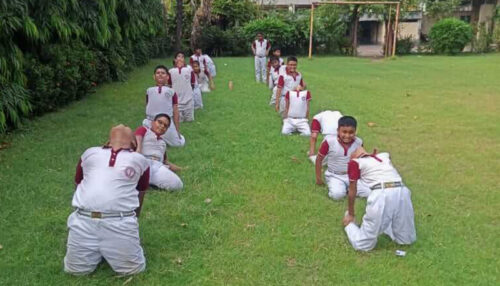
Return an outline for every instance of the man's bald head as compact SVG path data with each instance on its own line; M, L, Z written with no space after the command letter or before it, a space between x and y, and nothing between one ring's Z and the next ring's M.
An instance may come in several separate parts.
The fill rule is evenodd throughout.
M351 159L354 159L359 158L365 155L369 155L368 154L365 149L361 146L357 148L351 155Z
M119 125L112 127L109 134L109 145L114 149L118 149L122 148L125 149L134 147L134 137L133 132L129 127L122 124L119 124Z

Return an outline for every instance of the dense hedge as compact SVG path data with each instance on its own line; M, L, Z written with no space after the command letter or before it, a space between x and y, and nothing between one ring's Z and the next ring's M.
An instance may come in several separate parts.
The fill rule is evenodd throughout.
M433 26L431 28L429 36L430 38L430 45L433 52L440 54L446 53L447 54L456 54L461 52L468 43L472 40L473 34L472 26L456 18L446 18L438 22Z
M114 80L124 80L125 72L138 65L144 64L152 57L163 55L170 46L170 40L165 37L166 14L161 0L111 0L105 1L83 0L76 1L60 0L0 0L0 133L18 125L23 117L43 114L85 96L101 83Z

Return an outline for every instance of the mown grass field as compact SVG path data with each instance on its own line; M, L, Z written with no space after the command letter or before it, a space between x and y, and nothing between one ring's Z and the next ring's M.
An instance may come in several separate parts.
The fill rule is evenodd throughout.
M196 113L196 122L182 124L181 129L188 141L184 149L170 149L170 158L175 163L189 168L181 174L185 187L181 193L151 191L146 196L140 223L140 232L148 263L146 272L129 279L116 277L107 264L103 264L89 277L73 277L61 271L67 235L66 220L71 211L74 170L79 157L86 148L104 143L111 125L123 123L136 128L144 117L144 90L152 84L152 70L157 63L170 63L169 59L157 60L131 73L127 82L108 84L98 88L96 93L55 113L46 115L31 122L23 129L1 139L11 145L0 151L0 269L0 285L412 285L499 285L500 214L500 111L500 54L483 56L443 57L407 57L381 61L366 59L318 57L312 60L299 59L299 67L312 94L311 115L325 109L336 109L359 119L359 136L365 140L365 147L391 152L394 163L412 191L418 240L413 246L399 247L383 236L372 253L356 253L349 245L341 224L346 202L334 202L328 198L326 188L314 185L314 166L307 160L308 138L280 136L281 123L279 117L268 105L268 89L253 80L253 58L218 58L217 90L204 97L205 109ZM357 200L358 222L363 212L364 200ZM395 249L406 249L407 257L395 257ZM234 81L234 90L228 90L228 80ZM376 127L367 127L368 122L376 122Z

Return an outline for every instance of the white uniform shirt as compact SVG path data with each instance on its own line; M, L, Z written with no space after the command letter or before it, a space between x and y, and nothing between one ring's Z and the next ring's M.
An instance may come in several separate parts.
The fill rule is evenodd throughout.
M307 112L308 103L311 99L311 95L309 91L305 90L299 92L297 91L290 91L285 95L285 99L289 102L288 117L293 118L306 118Z
M311 132L320 132L324 135L337 135L338 121L343 115L338 111L331 111L327 110L317 114L313 118L311 126Z
M158 135L149 128L142 126L136 129L135 135L143 136L141 153L147 157L154 157L158 158L160 162L163 162L165 153L167 148L166 142L162 139L161 135Z
M273 84L273 86L277 86L280 73L280 69L282 66L277 67L279 68L275 68L271 67L270 70L270 79Z
M269 47L270 47L269 41L266 39L261 40L263 41L255 40L252 45L254 47L255 51L255 56L260 57L266 57L266 52L268 48Z
M402 181L401 177L397 171L392 164L388 153L381 153L374 155L370 155L360 158L354 159L349 162L349 180L354 181L360 179L364 183L370 187L372 187L377 184L385 182L400 182Z
M363 144L361 139L355 136L355 140L348 145L339 142L340 139L335 135L327 135L323 141L321 145L318 153L324 156L328 156L327 165L328 163L328 171L335 174L347 174L348 163L350 160L350 155L359 147Z
M146 94L146 115L149 120L153 120L157 114L164 113L168 115L172 118L173 116L173 106L178 103L178 99L175 91L167 86L157 86L148 88Z
M285 68L283 72L281 73L279 77L277 86L282 89L281 95L284 96L288 91L295 90L299 85L304 86L302 76L300 72L297 72L294 74L289 73Z
M193 54L190 58L190 63L191 67L194 61L198 61L201 70L206 70L207 66L207 64L206 55L201 55L199 56L195 54Z
M83 177L78 184L72 200L72 206L78 208L89 211L104 212L110 213L117 212L126 212L135 210L139 205L138 190L136 189L143 174L147 171L149 172L149 164L147 159L140 154L129 150L123 150L113 151L112 148L100 147L94 147L86 150L81 157L80 164Z
M193 100L193 87L196 82L196 78L193 71L191 67L187 66L179 68L176 67L169 70L169 82L176 93L178 97L178 101L180 105L184 105L188 103Z

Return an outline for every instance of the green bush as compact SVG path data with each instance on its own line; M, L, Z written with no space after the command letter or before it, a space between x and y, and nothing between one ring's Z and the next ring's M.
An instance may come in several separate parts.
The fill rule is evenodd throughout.
M471 41L473 35L471 26L464 22L455 18L448 18L441 20L431 27L431 30L429 35L430 39L430 45L433 52L440 54L445 53L449 54L453 54L460 53L463 49L467 43Z
M250 49L250 43L255 37L258 32L263 33L265 37L270 41L272 45L277 43L280 47L286 47L290 46L293 42L293 28L280 19L272 17L267 17L269 18L259 19L251 21L244 26L242 30L244 37L247 41Z
M406 54L410 54L412 49L413 49L414 45L413 37L411 35L407 35L407 36L400 38L398 37L396 44L396 54L401 55Z
M10 127L18 127L21 122L22 116L27 116L31 108L28 91L21 85L17 84L0 84L0 133L5 132Z

